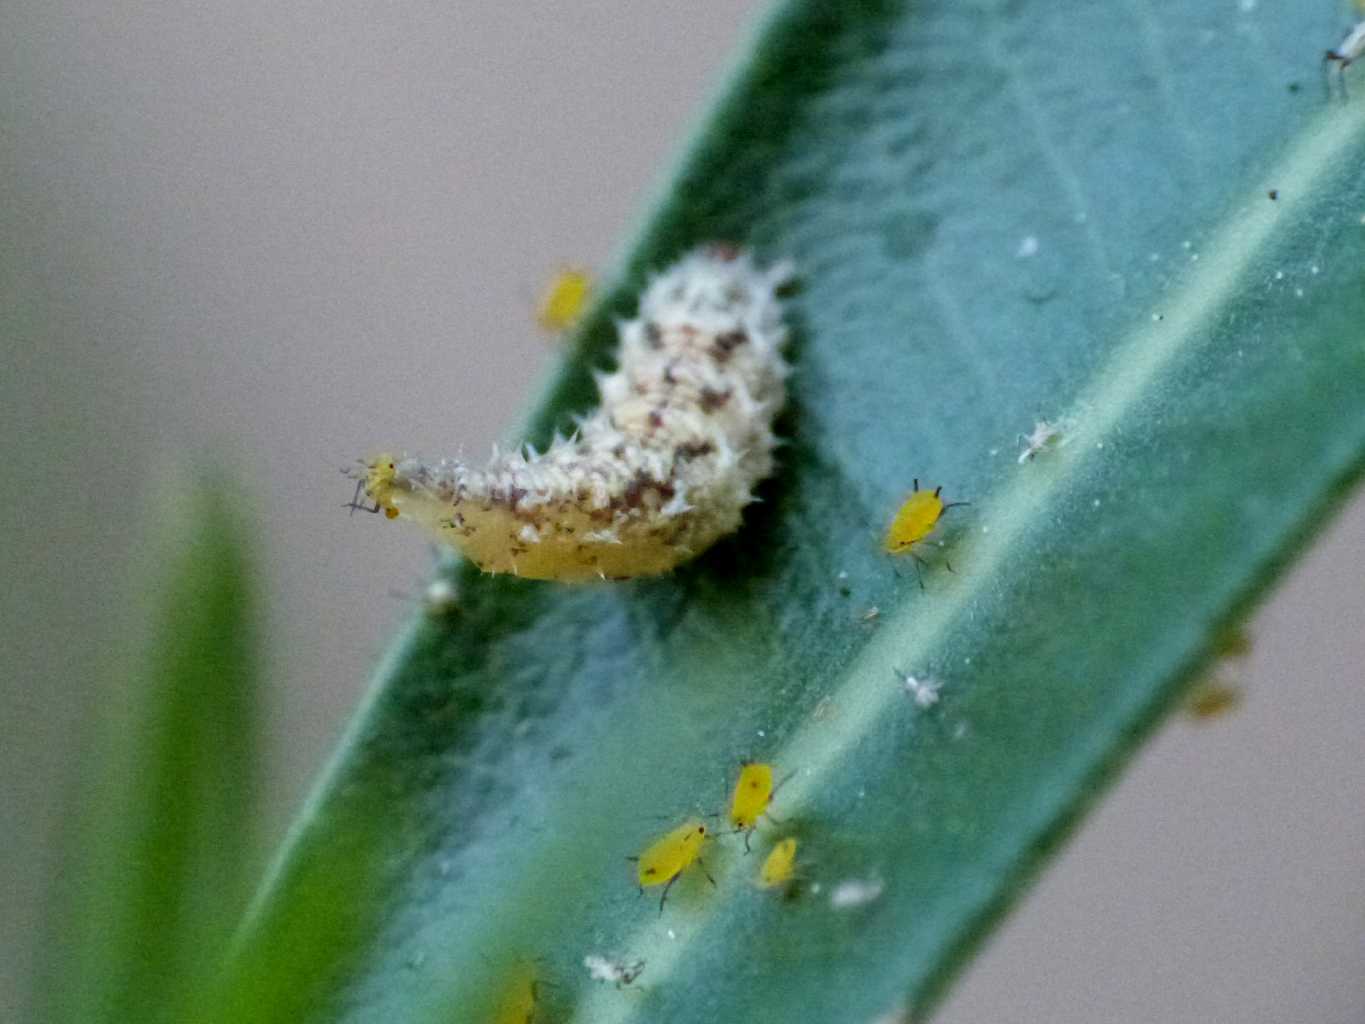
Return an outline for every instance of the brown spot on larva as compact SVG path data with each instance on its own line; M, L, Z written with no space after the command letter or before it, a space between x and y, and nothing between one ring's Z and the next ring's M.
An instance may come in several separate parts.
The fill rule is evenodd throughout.
M708 413L716 411L724 406L731 396L730 390L719 391L705 386L701 391L699 398L699 402L703 412Z
M713 443L709 441L691 442L678 445L674 459L691 459L711 454L716 450Z
M721 241L712 244L708 249L709 253L721 260L731 262L739 258L742 253L742 247L735 243L725 241Z
M747 341L747 334L741 330L735 330L717 336L712 349L712 355L719 362L727 361L735 348Z
M674 385L678 382L673 372L677 361L675 360L666 365L663 372L663 378L666 383L670 385Z
M658 324L653 321L647 321L644 327L644 334L647 344L653 349L657 350L662 348L662 332Z
M651 410L649 413L649 421L651 426L655 428L662 428L663 424L663 418L661 414L658 410Z
M511 509L515 511L520 501L529 493L525 488L513 487L507 491L507 501Z

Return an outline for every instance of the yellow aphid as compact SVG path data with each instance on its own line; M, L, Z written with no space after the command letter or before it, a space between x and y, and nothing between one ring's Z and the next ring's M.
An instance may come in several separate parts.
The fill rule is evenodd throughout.
M660 902L661 914L669 890L677 879L695 862L705 870L700 861L701 850L708 835L704 822L694 818L686 821L656 841L638 857L637 880L641 889L661 885L665 886Z
M346 505L353 512L357 510L373 512L383 511L388 519L398 518L399 510L392 501L397 463L396 456L384 453L362 463L362 471L357 474L348 474L357 477L356 493L351 502ZM362 492L376 503L371 509L360 502Z
M765 815L771 818L768 809L775 793L782 783L774 784L773 765L764 763L747 762L742 765L733 793L729 813L729 820L736 831L744 832L746 852L749 848L750 835L756 829L759 818Z
M794 875L797 846L797 839L790 837L777 842L765 860L759 874L759 885L764 888L773 888L784 885L791 881Z
M886 552L893 554L909 553L916 561L917 569L920 561L911 549L916 544L922 541L932 533L945 511L954 507L965 506L968 502L944 502L941 497L942 486L935 487L933 491L920 491L917 477L913 482L913 491L898 510L888 529L884 543Z
M562 333L574 328L582 314L592 291L592 278L586 271L575 268L565 268L554 276L542 297L537 314L537 321L544 330L551 333Z
M771 801L774 789L772 764L750 762L743 765L734 790L729 815L730 821L738 830L751 830L755 828L759 817L763 815Z
M1196 686L1187 699L1185 709L1189 716L1198 721L1206 721L1222 717L1240 706L1243 699L1243 692L1239 687L1214 679L1210 679Z
M498 1004L493 1018L494 1024L534 1024L538 999L538 987L534 973L527 969L519 972L507 988Z

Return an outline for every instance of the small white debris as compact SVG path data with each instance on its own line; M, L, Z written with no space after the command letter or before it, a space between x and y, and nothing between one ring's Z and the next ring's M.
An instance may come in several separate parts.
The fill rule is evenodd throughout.
M1035 236L1029 235L1022 239L1015 253L1016 258L1023 259L1036 255L1039 250L1039 239Z
M423 606L428 614L437 617L445 615L455 610L458 604L458 594L454 583L445 578L438 578L431 581L426 588L423 595Z
M863 622L873 622L879 618L880 612L879 607L875 606L872 606L863 614L861 618Z
M583 964L594 981L612 983L618 988L629 985L637 979L645 968L645 961L641 959L630 961L617 960L596 954L589 954L583 958ZM669 935L673 937L671 929Z
M1164 320L1164 314L1156 313L1151 314L1151 320L1154 322L1160 322Z
M928 708L933 706L939 701L939 692L943 684L937 680L927 678L921 679L900 670L894 670L896 675L906 692L919 708Z
M1192 247L1192 242L1189 240L1184 240L1181 244L1183 249L1189 251Z
M1038 454L1048 447L1055 447L1054 443L1061 437L1060 425L1043 420L1039 420L1035 424L1031 434L1020 437L1025 446L1018 458L1018 463L1022 464L1031 460Z
M755 732L759 738L765 738L766 734L765 730L760 729Z
M840 882L830 893L830 906L836 910L846 910L860 908L876 901L884 892L884 883L876 879L863 880L851 879Z
M845 570L843 571L839 571L836 575L836 580L842 582L848 580L850 574Z
M1274 276L1275 281L1283 280L1285 275L1282 270L1277 270Z
M667 929L666 934L670 940L676 940L676 933L671 927Z
M1258 0L1239 0L1239 10L1243 13L1250 13L1256 9Z
M1310 273L1315 276L1320 273L1320 266L1315 264L1310 266Z
M1295 296L1298 298L1303 298L1305 294L1304 289L1300 287L1295 287Z

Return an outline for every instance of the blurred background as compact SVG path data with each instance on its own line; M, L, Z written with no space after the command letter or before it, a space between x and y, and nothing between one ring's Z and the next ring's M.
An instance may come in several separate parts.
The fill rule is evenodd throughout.
M574 263L608 272L766 4L749 0L670 5L611 0L579 5L236 0L233 4L11 0L0 8L0 443L12 498L0 511L7 582L1 593L0 788L0 1021L22 1017L66 798L88 721L102 702L119 701L114 666L143 621L131 589L149 574L148 515L170 468L212 454L245 485L265 610L269 729L261 860L278 841L364 689L372 666L423 584L432 556L416 534L340 510L351 491L337 468L377 448L478 453L511 426L557 355L534 321L537 296L557 268ZM941 1021L1348 1021L1365 1020L1365 762L1360 755L1365 709L1365 501L1354 501L1253 622L1254 652L1236 669L1248 696L1236 713L1208 723L1171 722L949 997Z

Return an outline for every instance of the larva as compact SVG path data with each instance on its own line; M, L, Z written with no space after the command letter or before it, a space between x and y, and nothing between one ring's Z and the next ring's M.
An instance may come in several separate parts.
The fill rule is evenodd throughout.
M365 462L360 488L390 518L410 519L429 528L486 571L569 582L664 574L738 528L743 508L754 500L753 490L774 468L773 420L783 406L789 368L782 355L786 337L778 291L792 276L786 263L762 270L748 255L729 246L712 245L693 252L652 280L641 300L638 319L619 324L618 368L598 377L600 407L580 421L573 438L557 437L547 451L497 451L482 469L448 458L435 463L384 456Z

